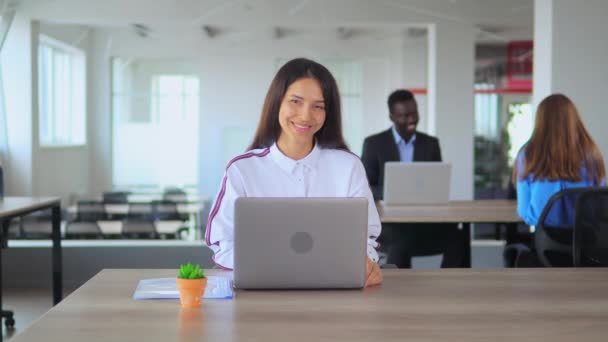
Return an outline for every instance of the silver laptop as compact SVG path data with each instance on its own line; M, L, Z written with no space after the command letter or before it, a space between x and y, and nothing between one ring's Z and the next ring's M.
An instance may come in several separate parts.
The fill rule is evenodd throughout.
M234 267L234 286L243 289L294 289L317 288L361 288L365 284L368 213L368 202L366 198L250 198L245 197L236 199L235 206Z
M383 196L384 204L389 205L433 204L447 204L450 197L451 164L440 162L414 162L410 163L400 162L386 162L385 168Z

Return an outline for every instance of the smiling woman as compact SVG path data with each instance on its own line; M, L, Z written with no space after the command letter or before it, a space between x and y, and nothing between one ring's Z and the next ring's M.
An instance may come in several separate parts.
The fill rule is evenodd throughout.
M377 264L376 240L380 233L380 221L361 160L349 151L343 140L339 92L336 81L328 70L320 64L306 59L295 59L282 66L270 85L264 104L260 121L250 151L233 159L229 162L215 203L210 213L205 239L206 243L214 252L213 259L219 267L232 269L234 264L234 211L236 199L240 197L365 197L368 201L368 241L367 245L368 265L368 286L382 282L382 275Z

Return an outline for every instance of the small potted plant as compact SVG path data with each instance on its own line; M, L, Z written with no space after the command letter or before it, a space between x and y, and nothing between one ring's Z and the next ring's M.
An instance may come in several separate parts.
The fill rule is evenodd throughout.
M194 265L190 263L180 265L179 275L176 281L180 294L181 306L187 308L194 308L199 307L207 284L207 279L206 279L203 271L198 264Z

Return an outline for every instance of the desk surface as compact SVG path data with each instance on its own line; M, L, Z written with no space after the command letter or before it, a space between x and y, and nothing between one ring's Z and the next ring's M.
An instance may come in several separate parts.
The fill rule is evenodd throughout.
M238 291L236 299L205 301L201 309L181 310L178 301L135 301L131 299L138 279L174 276L175 270L104 270L53 308L23 332L12 338L13 341L110 341L123 340L168 341L182 340L205 341L320 341L324 340L365 341L401 341L409 339L419 341L605 341L608 331L608 291L608 269L527 269L487 270L386 270L384 285L363 290L305 291ZM231 274L211 270L209 274Z
M407 223L441 222L450 223L514 223L523 222L517 213L517 204L515 200L464 200L460 201L451 201L446 205L427 205L387 206L381 201L377 202L377 206L380 216L382 222Z
M60 204L60 199L53 197L5 197L0 200L0 218L22 214L20 213L25 212L36 210L41 208L48 207L58 204Z

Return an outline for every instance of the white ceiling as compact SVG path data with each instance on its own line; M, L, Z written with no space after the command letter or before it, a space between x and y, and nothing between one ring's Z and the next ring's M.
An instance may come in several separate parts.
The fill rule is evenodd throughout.
M502 41L525 39L533 39L533 0L307 0L20 0L19 9L37 19L48 22L76 24L105 27L128 27L135 23L143 24L153 30L191 30L206 25L228 30L245 30L278 27L288 29L328 27L366 28L413 26L436 22L450 22L474 26L480 29L479 40Z

